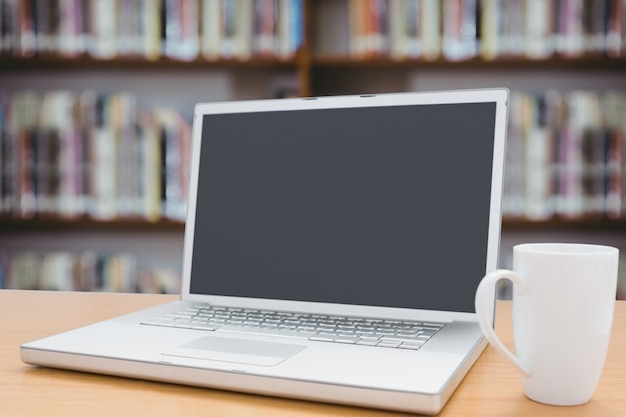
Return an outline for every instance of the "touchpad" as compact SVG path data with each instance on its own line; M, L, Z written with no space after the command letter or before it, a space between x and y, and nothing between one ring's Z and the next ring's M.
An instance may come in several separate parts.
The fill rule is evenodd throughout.
M307 347L303 345L269 342L232 338L207 336L190 342L179 347L163 353L163 355L198 359L232 362L264 366L273 366L298 353Z

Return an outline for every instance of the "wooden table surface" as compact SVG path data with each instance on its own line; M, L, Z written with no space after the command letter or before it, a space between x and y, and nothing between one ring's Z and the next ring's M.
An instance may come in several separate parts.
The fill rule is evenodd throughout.
M18 346L22 343L104 319L174 300L177 296L134 294L73 293L57 292L0 290L0 417L79 416L92 417L109 416L246 416L388 416L401 414L369 409L266 397L184 386L36 367L21 363ZM585 405L574 407L556 407L536 403L524 397L519 379L514 369L489 346L470 371L439 416L603 416L626 416L626 301L618 301L616 307L612 338L606 364L598 387L591 401ZM511 347L511 302L498 302L496 331L507 345ZM582 328L580 337L586 337Z

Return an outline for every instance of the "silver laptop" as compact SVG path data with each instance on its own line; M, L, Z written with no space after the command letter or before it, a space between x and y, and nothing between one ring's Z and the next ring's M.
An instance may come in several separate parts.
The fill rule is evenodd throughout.
M474 293L481 276L497 267L508 91L504 89L473 90L206 103L195 106L189 207L185 238L181 300L21 345L24 363L260 394L420 413L438 413L486 345L474 314Z

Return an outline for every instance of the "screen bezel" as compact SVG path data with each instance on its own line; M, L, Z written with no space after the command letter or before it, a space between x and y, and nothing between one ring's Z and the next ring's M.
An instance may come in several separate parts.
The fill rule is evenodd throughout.
M422 320L444 321L461 320L476 321L474 313L427 310L404 308L378 307L317 302L265 299L195 294L190 292L199 170L204 115L251 112L259 112L368 107L492 102L496 104L491 193L487 255L485 266L485 273L495 270L498 264L501 223L501 210L508 99L510 93L506 88L492 89L366 95L260 100L205 103L197 104L194 111L190 182L187 219L185 231L181 295L184 300L234 307L308 312L315 314L332 314L356 316L374 316L386 318L414 319L418 317Z

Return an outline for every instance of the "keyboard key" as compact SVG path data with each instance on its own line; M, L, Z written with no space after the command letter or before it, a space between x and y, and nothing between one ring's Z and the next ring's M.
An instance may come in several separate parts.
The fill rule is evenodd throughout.
M417 350L421 348L422 345L418 344L409 343L405 342L398 346L399 350L400 349Z
M332 337L328 336L311 336L307 339L309 340L314 341L331 342L333 342L336 340Z
M375 346L381 347L396 348L400 346L402 342L401 341L387 340L382 340Z

